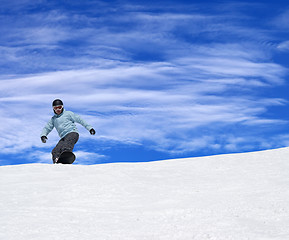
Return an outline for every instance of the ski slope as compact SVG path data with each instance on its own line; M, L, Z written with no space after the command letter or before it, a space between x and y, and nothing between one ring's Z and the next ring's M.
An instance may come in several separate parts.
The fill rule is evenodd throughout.
M121 163L98 165L65 165L31 164L0 167L0 239L7 240L80 240L92 239L109 240L153 240L157 239L172 240L280 240L289 239L289 148L278 149L258 152L172 160L143 163Z

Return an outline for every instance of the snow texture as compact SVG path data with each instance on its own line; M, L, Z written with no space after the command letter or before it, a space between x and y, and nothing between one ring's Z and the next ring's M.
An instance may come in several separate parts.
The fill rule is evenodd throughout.
M84 240L88 239L115 240L153 240L157 239L174 240L282 240L289 239L289 148L258 152L172 160L142 163L120 163L97 165L63 165L31 164L0 167L0 239L11 240L59 240Z

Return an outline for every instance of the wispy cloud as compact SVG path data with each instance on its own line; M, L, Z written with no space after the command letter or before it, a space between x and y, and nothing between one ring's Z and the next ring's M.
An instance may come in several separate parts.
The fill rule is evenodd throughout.
M89 152L80 151L76 151L75 154L77 159L80 160L81 164L93 164L100 163L109 157L107 157L107 156L95 153Z
M67 103L66 108L79 112L96 127L100 136L116 141L140 143L146 141L152 142L156 149L161 149L175 152L174 148L185 150L178 145L185 146L184 143L188 138L192 138L199 127L205 127L214 124L224 125L237 124L245 125L260 124L280 124L283 120L275 119L268 119L260 116L269 106L282 105L287 102L279 99L262 98L252 95L251 88L261 86L245 80L247 76L254 78L267 79L267 82L277 83L271 73L272 69L261 66L251 71L251 64L244 65L245 77L242 72L226 68L227 73L213 73L211 66L201 68L192 64L191 67L199 77L195 80L192 73L187 72L185 64L183 71L181 65L175 66L168 63L127 65L115 63L117 64L107 69L68 71L43 74L17 79L1 80L0 85L3 92L0 103L3 107L3 122L8 123L1 125L6 132L2 136L5 141L1 141L1 148L7 151L34 146L40 147L38 137L40 130L48 119L51 111L50 102L56 97L60 97ZM238 96L233 96L237 86L244 87L243 93ZM24 130L15 134L9 142L10 133L15 128ZM26 138L26 145L19 141L19 148L14 140ZM280 73L284 70L280 66L276 66ZM224 68L221 60L219 68ZM7 119L7 111L11 119ZM200 78L204 73L206 77ZM186 63L191 63L187 58ZM266 73L266 68L270 72ZM191 146L187 150L192 150Z
M289 49L289 41L283 41L285 42L280 42L282 43L278 44L277 48L280 50L284 51L288 51Z
M272 24L279 29L288 30L289 26L288 20L287 20L289 16L289 10L288 6L277 13L280 15L278 15L273 19Z

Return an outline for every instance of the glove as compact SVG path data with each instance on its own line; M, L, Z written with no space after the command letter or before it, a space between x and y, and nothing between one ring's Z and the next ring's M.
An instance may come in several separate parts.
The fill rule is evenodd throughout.
M46 143L47 137L45 136L41 136L41 141L44 143Z
M92 129L94 128L90 129L90 133L91 135L95 135L95 133L96 133L94 129Z

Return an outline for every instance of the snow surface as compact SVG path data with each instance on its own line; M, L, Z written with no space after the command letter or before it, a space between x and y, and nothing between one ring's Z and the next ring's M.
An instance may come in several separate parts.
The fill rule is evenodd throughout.
M34 240L53 240L118 239L125 240L134 239L203 240L226 240L230 239L239 240L248 240L289 239L289 148L258 152L183 159L143 163L121 163L97 165L65 165L31 164L0 167L0 239L7 240Z

